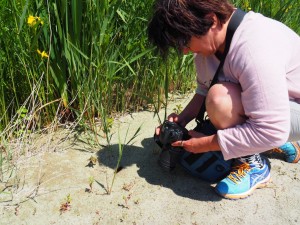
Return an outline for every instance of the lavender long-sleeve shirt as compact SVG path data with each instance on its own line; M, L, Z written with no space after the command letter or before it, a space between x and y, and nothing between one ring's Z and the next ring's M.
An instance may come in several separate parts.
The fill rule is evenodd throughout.
M229 52L224 63L223 70L219 76L219 81L226 81L240 84L242 91L241 96L246 116L249 118L244 124L218 131L218 141L225 159L235 158L256 153L263 152L274 147L278 147L286 142L288 138L290 129L290 114L289 99L300 104L300 36L283 24L254 12L248 12L233 36ZM198 53L195 58L195 62L197 73L197 80L198 86L196 92L202 95L206 95L210 83L219 64L219 60L214 56L204 57Z

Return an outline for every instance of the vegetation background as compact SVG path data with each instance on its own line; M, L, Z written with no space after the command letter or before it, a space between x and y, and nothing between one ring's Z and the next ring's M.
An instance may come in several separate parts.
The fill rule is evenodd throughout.
M152 12L153 0L87 0L83 1L75 0L0 0L0 142L0 167L2 172L3 163L10 160L13 154L10 145L11 141L17 139L21 140L34 131L41 131L54 124L62 124L72 120L78 126L95 131L96 124L100 126L104 133L108 133L116 113L121 113L149 109L157 111L168 104L169 93L181 94L194 90L194 71L192 55L180 56L174 51L165 62L157 55L154 48L148 44L146 30L149 17ZM300 34L300 0L234 0L235 5L246 11L252 10L281 21ZM107 142L109 138L106 134Z
M153 0L140 1L136 0L48 0L44 1L22 0L2 1L0 3L0 20L1 26L0 37L0 131L4 130L14 120L14 125L22 120L29 126L38 125L40 128L49 124L56 118L65 114L74 118L81 118L90 121L97 117L105 123L107 118L113 113L144 109L151 104L166 104L168 93L174 91L186 92L193 89L194 73L192 62L192 55L182 57L174 53L166 62L159 57L148 43L146 34L147 22L152 12ZM238 0L233 3L247 11L252 10L257 11L283 22L300 34L299 1L292 0L260 1Z

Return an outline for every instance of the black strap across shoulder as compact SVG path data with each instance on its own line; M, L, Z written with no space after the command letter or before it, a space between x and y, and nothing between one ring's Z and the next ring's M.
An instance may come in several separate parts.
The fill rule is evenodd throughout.
M218 80L218 75L222 68L223 68L224 62L230 47L231 41L235 31L243 19L246 13L240 9L238 7L233 14L229 22L226 33L225 45L225 49L224 52L221 57L219 66L218 67L216 71L212 81L209 88L216 84ZM196 122L199 123L200 123L203 121L205 112L206 112L205 102L205 98L199 112L196 118Z

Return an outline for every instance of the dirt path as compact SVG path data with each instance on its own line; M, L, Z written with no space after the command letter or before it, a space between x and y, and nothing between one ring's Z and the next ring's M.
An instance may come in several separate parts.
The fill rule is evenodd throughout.
M187 224L231 224L300 224L300 179L299 164L289 164L277 159L270 159L272 170L272 183L266 188L255 191L253 195L247 199L235 201L223 199L216 195L213 189L214 185L194 178L178 167L172 175L164 172L157 166L158 149L152 139L154 128L158 123L152 112L141 112L123 117L119 119L120 128L115 130L112 140L112 148L102 147L94 148L87 144L83 134L78 137L74 143L74 135L67 136L65 142L55 142L65 137L65 133L57 133L52 138L56 144L55 150L43 150L37 155L25 158L19 162L20 172L18 186L13 196L6 193L0 194L0 224L125 224L148 224L152 225ZM119 151L118 130L123 141L128 129L128 141L141 125L141 132L132 145L125 146L120 170L117 175L111 194L107 195L107 187L110 186ZM188 102L188 98L178 100L169 106L169 113L180 102L183 106ZM97 157L96 164L92 167L87 166L90 156ZM66 203L69 195L70 204ZM89 185L92 181L92 191ZM46 146L40 145L41 149Z

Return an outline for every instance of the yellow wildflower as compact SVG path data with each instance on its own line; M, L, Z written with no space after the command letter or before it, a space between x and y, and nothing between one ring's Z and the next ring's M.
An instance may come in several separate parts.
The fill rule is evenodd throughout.
M42 58L48 58L49 56L45 51L41 52L38 48L37 52L40 56L41 55Z
M38 23L42 24L42 25L44 24L43 20L39 17L35 16L37 17L30 15L27 20L28 25L32 27L36 25Z
M245 1L243 5L243 8L247 9L247 11L251 11L252 9L250 6L250 5L249 1Z
M36 24L35 17L31 15L28 17L27 23L30 25L28 26L34 26Z

